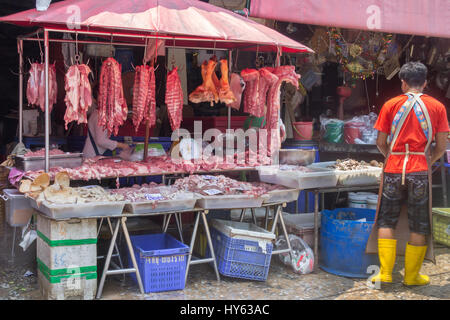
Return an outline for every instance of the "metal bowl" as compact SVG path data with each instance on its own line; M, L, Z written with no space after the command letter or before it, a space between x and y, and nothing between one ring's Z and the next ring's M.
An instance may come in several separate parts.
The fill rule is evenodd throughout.
M280 149L279 154L279 164L297 165L304 166L312 164L314 162L317 150L303 149Z

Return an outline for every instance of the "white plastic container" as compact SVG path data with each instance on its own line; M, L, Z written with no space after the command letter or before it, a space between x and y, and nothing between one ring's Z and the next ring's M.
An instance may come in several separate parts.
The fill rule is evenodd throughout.
M370 209L377 209L378 199L378 195L374 194L375 195L369 195L367 199L367 208Z
M257 226L251 223L232 221L217 219L211 219L210 226L221 232L231 238L236 239L250 240L254 241L269 242L275 240L275 234Z
M21 227L26 225L30 219L34 211L25 195L21 193L16 189L3 189L5 204L5 210L7 223L12 227Z
M382 168L370 166L367 166L367 169L353 170L349 170L347 171L328 168L336 163L335 161L325 162L314 163L307 167L311 168L328 169L333 171L337 176L337 185L349 186L375 184L379 183L382 171Z
M367 208L367 195L363 194L360 194L356 192L349 192L348 195L348 206L352 208Z
M197 206L201 208L208 209L228 209L251 208L256 208L261 206L265 198L261 197L257 197L246 195L225 195L219 196L203 196L197 200Z
M319 168L311 168L315 171L304 173L297 171L290 171L280 170L274 166L258 167L259 178L261 182L276 184L291 188L302 190L307 189L325 187L335 187L337 183L337 176L335 172L329 169Z

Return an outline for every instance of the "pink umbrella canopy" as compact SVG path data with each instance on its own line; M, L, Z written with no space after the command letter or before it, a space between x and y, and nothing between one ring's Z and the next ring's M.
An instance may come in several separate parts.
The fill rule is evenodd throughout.
M192 46L226 48L245 48L250 44L259 45L259 50L263 51L281 49L285 52L314 52L313 50L287 37L272 29L225 9L204 2L193 0L68 0L51 4L46 11L41 12L34 9L21 12L0 18L0 21L7 22L22 26L34 26L75 31L74 27L84 31L120 32L125 34L154 35L178 37L182 36L188 39L183 42L176 41L178 46Z

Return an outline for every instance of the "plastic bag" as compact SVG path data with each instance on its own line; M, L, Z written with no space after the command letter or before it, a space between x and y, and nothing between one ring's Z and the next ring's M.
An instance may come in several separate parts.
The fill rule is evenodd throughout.
M292 250L292 254L288 253L283 253L278 255L282 263L291 267L295 273L302 274L306 274L311 273L314 269L314 255L312 250L304 240L297 236L289 233L289 239L291 246ZM280 236L275 244L276 250L286 249L288 248L287 243L284 236Z
M376 141L378 133L374 126L377 119L377 115L372 112L367 115L356 116L349 120L345 121L344 128L344 139L346 143L351 144L376 144Z
M344 141L343 132L344 121L338 119L330 118L321 115L320 117L321 131L322 138L327 142L332 143L341 143Z

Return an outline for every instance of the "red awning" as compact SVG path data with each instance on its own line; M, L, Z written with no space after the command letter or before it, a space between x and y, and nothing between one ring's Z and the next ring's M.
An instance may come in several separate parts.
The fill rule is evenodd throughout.
M70 29L77 25L83 30L110 31L148 35L186 36L192 40L211 39L208 43L211 49L214 45L218 48L235 48L244 47L250 44L258 44L262 46L261 50L270 49L274 51L279 47L285 52L313 52L311 49L265 26L227 10L199 1L189 0L67 0L52 4L46 11L40 12L35 9L25 11L1 18L0 21L7 22L22 26L34 26L63 29ZM206 41L198 41L199 46L204 47Z
M268 19L298 23L366 30L393 33L450 38L450 0L362 0L358 1L350 0L300 0L296 1L288 0L251 0L250 16Z

